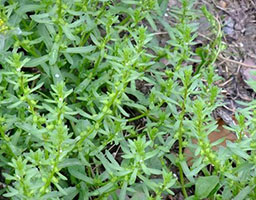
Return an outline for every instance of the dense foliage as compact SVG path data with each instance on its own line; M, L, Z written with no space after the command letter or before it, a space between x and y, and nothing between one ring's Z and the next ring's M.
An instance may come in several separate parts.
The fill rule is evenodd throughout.
M207 135L217 128L216 122L212 116L212 111L222 104L217 99L220 90L213 84L219 78L214 71L214 63L223 46L221 42L221 35L216 19L202 7L202 12L194 11L192 0L182 0L179 8L174 7L166 13L176 21L176 25L171 25L164 18L168 0L125 0L121 1L115 0L1 0L0 41L0 135L0 163L2 187L1 195L14 200L87 199L111 199L115 200L134 199L161 199L181 189L186 199L202 199L207 197L217 199L233 199L256 198L255 186L256 182L255 166L256 159L255 146L255 102L251 102L248 108L237 114L239 125L231 128L238 136L238 142L234 143L228 142L227 147L216 152L212 150ZM215 37L211 44L199 48L196 42L198 25L196 19L204 15L208 19ZM183 151L185 147L191 148L195 158L192 166L188 166ZM159 27L164 28L170 38L164 45L160 43ZM244 138L242 132L248 128L251 138ZM197 138L198 144L192 144L192 138ZM194 195L187 191L194 186ZM176 174L171 170L176 168L180 171ZM161 59L167 60L168 64L162 64ZM209 164L214 168L208 169Z

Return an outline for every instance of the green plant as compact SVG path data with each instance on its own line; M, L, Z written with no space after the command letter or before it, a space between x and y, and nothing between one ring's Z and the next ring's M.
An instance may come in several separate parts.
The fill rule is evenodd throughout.
M193 1L181 0L181 7L172 9L169 14L177 20L175 27L162 20L168 1L164 0L116 1L94 0L83 0L71 1L65 0L19 1L3 0L1 6L0 37L1 41L0 72L0 154L2 179L6 186L1 191L2 195L11 199L65 199L127 199L160 199L169 194L174 196L174 189L181 189L185 197L190 199L217 198L222 195L223 199L255 197L254 189L255 177L253 173L255 160L254 146L254 137L248 138L239 137L239 143L228 143L228 148L215 152L211 150L207 135L216 129L216 123L211 114L213 110L222 104L216 100L220 90L213 83L220 78L214 72L214 63L223 46L217 21L204 8L203 13L212 24L216 39L208 46L195 50L198 24L194 23L199 16L193 9ZM253 133L255 123L251 111L255 105L252 101L250 109L241 111L247 119L239 117L239 127L231 127L234 131L242 133L248 126ZM156 31L161 22L170 38L162 48ZM199 155L191 168L187 165L184 147L194 148L195 156ZM187 188L195 185L195 194L187 194ZM138 88L140 82L149 87L146 92ZM180 171L178 176L170 169L174 166ZM176 144L178 148L178 153L169 152ZM160 62L161 58L169 60L167 66ZM215 166L213 172L207 169L208 164ZM192 138L198 138L198 145L192 144ZM206 191L202 186L210 184ZM200 60L195 59L196 54L200 56Z

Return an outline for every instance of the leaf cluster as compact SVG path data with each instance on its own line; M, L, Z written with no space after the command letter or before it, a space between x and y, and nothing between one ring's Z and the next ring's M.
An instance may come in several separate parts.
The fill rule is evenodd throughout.
M239 136L239 143L228 143L228 149L221 149L217 152L212 151L207 135L217 128L216 123L211 114L222 103L218 101L219 89L213 83L220 78L214 73L214 63L221 48L221 35L216 31L217 38L212 45L196 50L196 42L198 25L195 20L203 14L209 19L215 31L214 19L204 8L202 14L195 11L193 5L194 1L180 0L181 6L170 10L170 16L176 19L176 24L170 25L163 17L168 5L168 0L120 0L78 0L74 1L62 0L33 0L1 0L0 41L0 155L3 186L1 193L5 197L16 200L101 199L161 199L169 195L175 195L175 189L181 189L187 199L219 198L222 194L222 199L255 197L254 187L255 179L254 171L256 158L253 152L256 147L254 140L255 123L247 123L245 119L254 122L255 112L251 113L255 103L251 103L250 109L240 111L246 115L238 115L240 127L232 127ZM189 168L183 151L185 147L190 148L196 158L194 164ZM169 39L163 46L157 32L159 27L165 28ZM252 132L252 138L246 139L240 134L248 127ZM186 189L195 185L195 194L189 197ZM210 56L210 50L216 46L217 50ZM210 164L215 168L211 171L206 167ZM160 59L166 59L168 63L164 65ZM173 167L179 170L178 174L172 171ZM197 145L192 142L195 137L198 141Z

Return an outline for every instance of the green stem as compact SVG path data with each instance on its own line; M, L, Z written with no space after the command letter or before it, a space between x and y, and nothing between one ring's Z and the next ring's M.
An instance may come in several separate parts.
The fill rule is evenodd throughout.
M183 157L183 123L184 117L186 110L186 102L188 90L188 86L186 85L185 84L185 88L184 99L182 105L181 119L178 131L178 135L179 151L179 159ZM179 163L178 165L180 177L180 181L182 189L182 192L186 199L188 197L185 186L183 171L181 164Z
M119 26L123 26L125 24L129 21L131 17L129 16L125 18L119 25Z
M137 120L146 116L148 115L146 113L142 113L142 114L129 119L128 118L128 122L131 122Z
M189 197L188 196L186 190L184 181L184 177L182 168L181 164L178 164L180 179L180 180L182 192L185 198Z
M84 32L81 38L81 40L79 46L84 46L90 36L90 35L92 31L88 31L90 32Z

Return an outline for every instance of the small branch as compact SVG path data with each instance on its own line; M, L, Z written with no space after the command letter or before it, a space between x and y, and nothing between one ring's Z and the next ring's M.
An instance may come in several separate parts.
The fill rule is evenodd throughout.
M152 33L152 35L165 35L169 33L167 32L154 32L156 33Z
M253 65L247 64L237 61L227 58L223 57L224 56L219 55L219 58L225 61L225 62L229 62L240 65L245 67L252 68L256 68L256 65Z
M218 57L219 58L223 60L225 62L229 62L240 65L241 66L247 67L250 68L256 68L256 65L253 65L247 64L237 61L224 57L223 56L219 54ZM213 40L203 34L199 33L198 35L200 35L200 36L205 38L206 39L210 41L211 41ZM215 18L217 22L219 27L219 32L221 28L219 20L216 18Z

